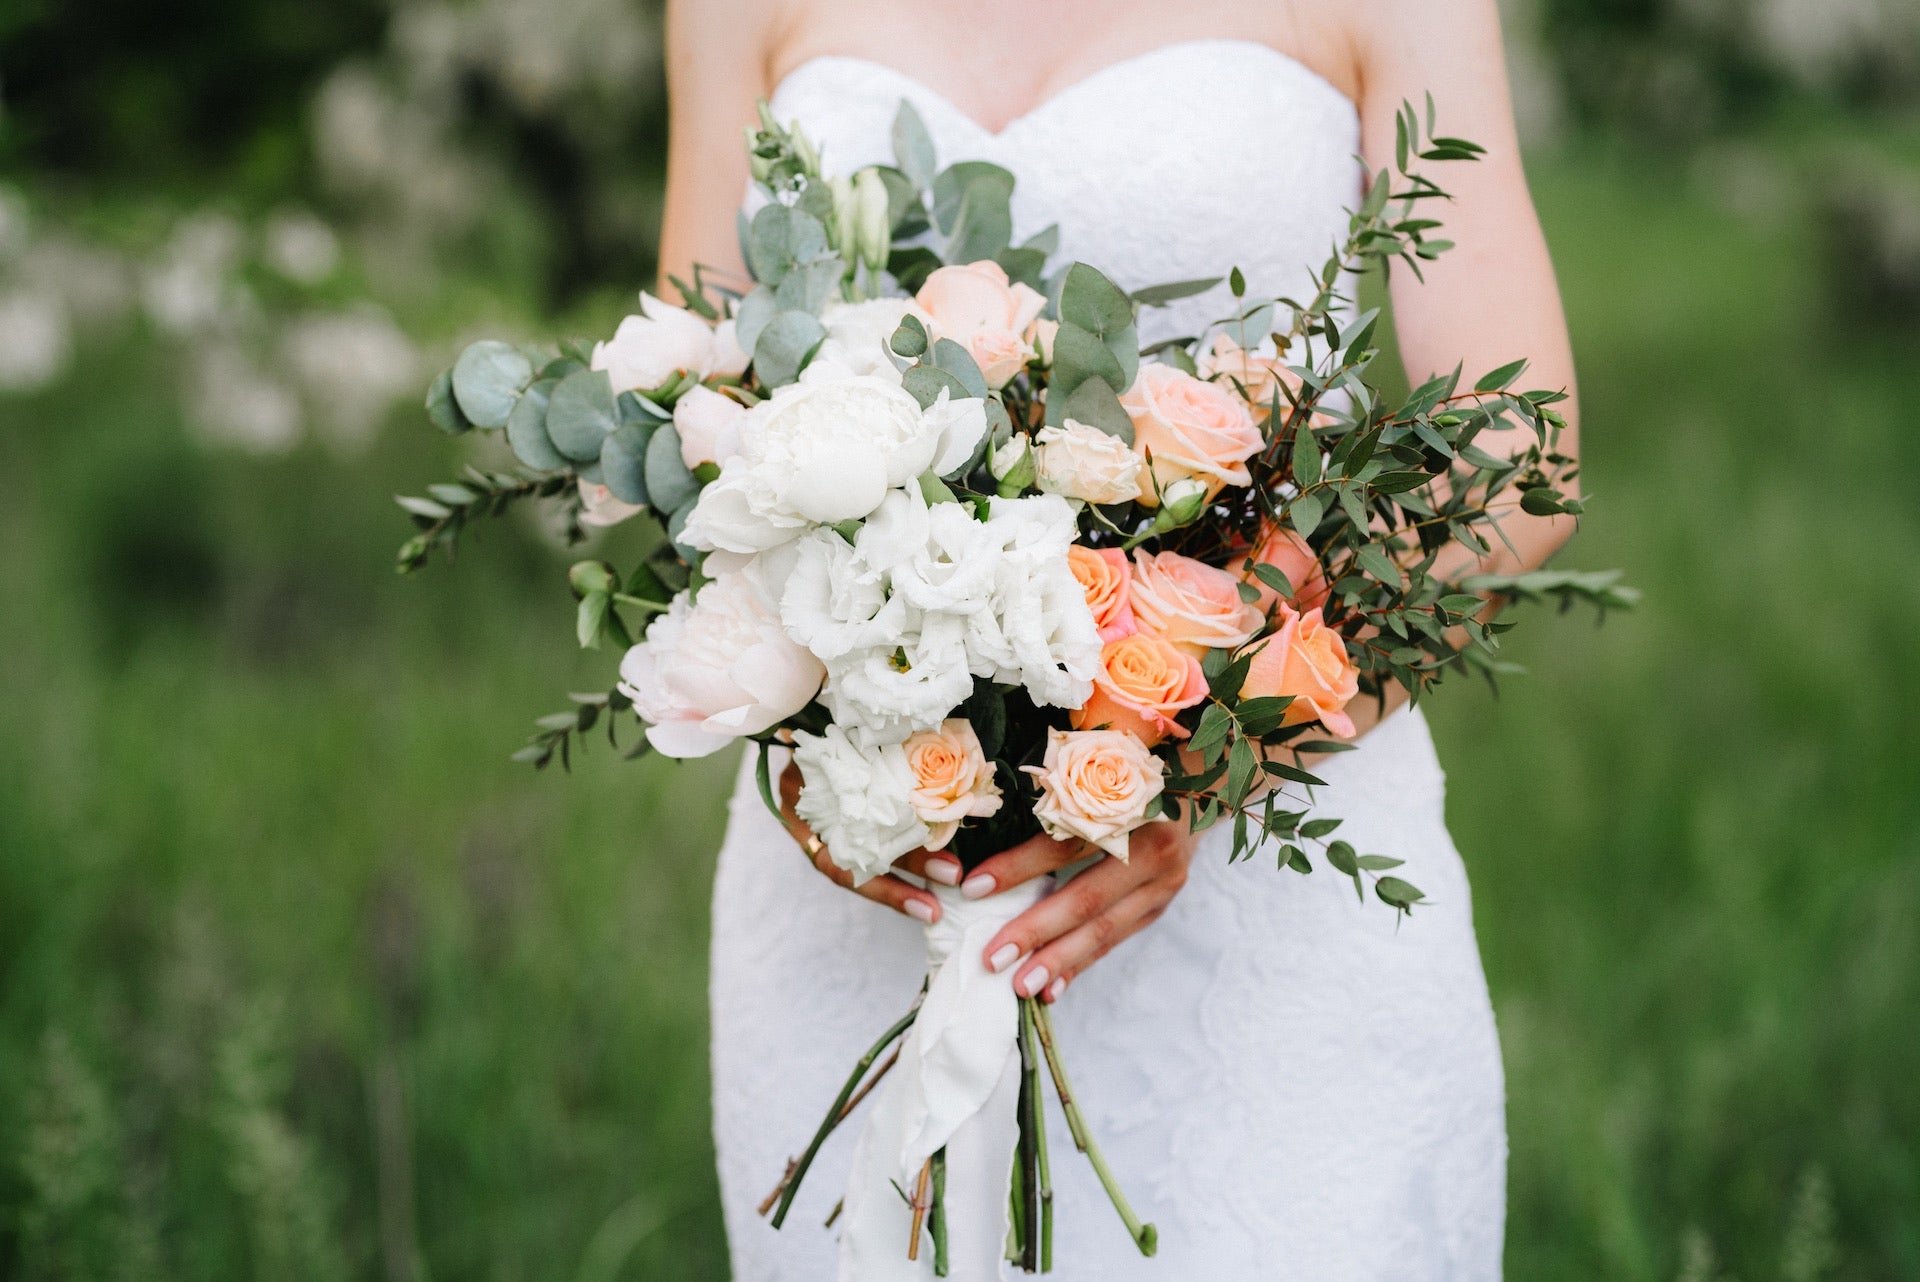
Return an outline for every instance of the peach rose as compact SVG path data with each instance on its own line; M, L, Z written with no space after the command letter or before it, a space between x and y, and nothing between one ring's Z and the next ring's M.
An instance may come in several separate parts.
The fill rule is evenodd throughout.
M1076 730L1102 726L1129 732L1149 747L1170 736L1184 739L1191 733L1174 721L1175 714L1204 700L1208 687L1198 661L1168 641L1141 631L1104 645L1100 670L1094 677L1093 692L1083 706L1070 712L1070 722Z
M1109 730L1070 732L1051 728L1042 766L1023 768L1037 780L1041 792L1033 811L1046 833L1060 840L1083 839L1125 862L1129 855L1129 833L1145 822L1147 809L1164 788L1164 763L1131 734Z
M1139 497L1141 460L1121 438L1068 418L1062 426L1045 426L1034 436L1035 482L1038 489L1102 506L1127 502Z
M1260 544L1249 555L1253 561L1274 566L1284 576L1295 591L1291 603L1297 609L1311 609L1324 605L1330 590L1324 571L1309 545L1294 530L1269 523ZM1244 577L1260 592L1259 609L1264 614L1283 598L1248 571Z
M1293 696L1282 720L1285 726L1317 720L1338 737L1351 738L1356 729L1344 709L1358 692L1358 670L1348 657L1343 639L1325 624L1319 607L1301 614L1283 602L1278 607L1282 624L1253 658L1243 690L1243 697Z
M1045 297L1023 283L1011 283L1004 269L989 259L967 264L944 266L931 272L914 299L931 318L933 337L950 339L968 350L990 386L1002 387L1022 369L1034 350L1030 330L1045 305Z
M1233 574L1174 552L1135 553L1131 597L1139 627L1170 642L1197 659L1208 649L1238 647L1258 633L1264 621L1264 611L1240 597L1240 581Z
M1182 477L1192 477L1207 487L1209 498L1227 485L1247 486L1252 479L1244 462L1263 447L1263 438L1244 400L1230 387L1204 381L1168 364L1143 363L1132 386L1120 399L1135 428L1134 449L1149 457L1151 470L1161 488ZM1159 501L1150 486L1142 484L1141 504L1152 507Z
M1289 370L1282 359L1243 348L1224 331L1216 336L1210 352L1204 353L1196 363L1200 375L1204 378L1221 380L1230 389L1235 379L1243 386L1258 418L1264 418L1272 407L1274 397L1283 385L1297 393L1301 385L1299 377ZM1283 407L1287 404L1285 393L1280 393L1280 402Z
M1130 602L1131 577L1126 554L1117 548L1096 549L1075 545L1068 550L1069 564L1085 595L1103 644L1131 635L1139 629Z
M915 814L932 830L924 848L935 851L947 846L965 818L990 816L999 810L1003 801L992 764L986 761L974 728L963 717L944 720L938 729L916 732L905 741L904 750L914 779L910 802Z

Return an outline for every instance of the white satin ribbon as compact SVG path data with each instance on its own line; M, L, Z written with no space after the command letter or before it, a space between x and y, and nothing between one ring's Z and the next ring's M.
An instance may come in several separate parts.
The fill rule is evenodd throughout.
M950 887L931 887L941 903L941 919L926 929L930 981L918 1017L903 1042L899 1062L876 1091L855 1150L844 1206L839 1282L916 1282L934 1277L931 1239L923 1233L917 1260L907 1258L913 1211L901 1191L910 1196L930 1155L946 1148L945 1212L950 1282L999 1282L1008 1226L1008 1193L1017 1134L1017 1100L1019 1087L1018 1008L1010 973L992 974L983 963L984 948L1002 926L1043 897L1051 883L1044 877L982 900L967 900Z

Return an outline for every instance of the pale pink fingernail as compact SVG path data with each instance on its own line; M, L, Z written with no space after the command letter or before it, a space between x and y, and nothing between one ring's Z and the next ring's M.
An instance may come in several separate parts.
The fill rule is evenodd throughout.
M925 875L929 881L946 886L953 886L959 883L961 875L961 866L958 861L945 859L931 859L925 865Z
M1022 990L1024 995L1030 998L1039 993L1046 984L1050 974L1045 966L1035 966L1025 977L1022 983Z
M1017 944L1009 943L1004 945L993 953L989 960L989 969L996 974L1003 972L1019 955L1019 949Z
M907 900L904 911L927 924L931 924L934 920L934 906L926 901L915 898Z
M962 895L969 899L981 899L994 892L996 884L992 875L978 874L967 879L960 887Z
M1064 976L1054 980L1047 992L1048 1001L1057 1001L1066 988L1068 981Z

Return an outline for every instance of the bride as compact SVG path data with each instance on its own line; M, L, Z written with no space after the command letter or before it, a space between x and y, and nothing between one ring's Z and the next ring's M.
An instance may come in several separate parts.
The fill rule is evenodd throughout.
M1391 163L1395 108L1433 92L1443 132L1486 144L1489 158L1437 174L1456 198L1442 214L1456 248L1416 279L1396 272L1391 300L1408 373L1491 369L1517 351L1532 357L1531 386L1572 388L1571 360L1554 279L1517 155L1494 0L920 0L681 0L669 5L670 154L662 269L685 276L694 262L739 271L735 216L748 180L739 138L760 97L818 142L829 174L891 159L890 126L902 98L919 110L943 160L990 159L1016 174L1016 240L1058 222L1062 262L1085 257L1129 287L1243 270L1253 296L1296 295L1342 234L1365 174ZM1055 1162L1059 1272L1072 1278L1197 1280L1491 1279L1501 1271L1506 1149L1501 1061L1461 863L1444 826L1443 779L1422 715L1391 700L1384 716L1365 716L1359 749L1317 765L1353 844L1402 856L1429 899L1404 923L1327 871L1301 878L1264 858L1228 868L1224 826L1195 838L1168 822L1135 833L1132 861L1103 860L1009 924L978 961L1053 1006L1091 1124L1138 1207L1159 1226L1159 1258L1141 1259L1083 1163ZM744 773L716 875L712 946L712 1085L720 1180L735 1277L747 1282L833 1277L836 1234L822 1226L844 1182L854 1127L835 1132L782 1232L755 1211L889 1011L906 1006L924 972L921 925L940 911L925 882L957 882L957 862L921 852L852 893L813 840L810 860L763 807ZM1076 852L1039 837L987 861L961 887L977 896L1053 873ZM1142 343L1195 332L1232 308L1224 288L1142 316ZM1540 564L1570 532L1565 520L1521 518L1489 569Z

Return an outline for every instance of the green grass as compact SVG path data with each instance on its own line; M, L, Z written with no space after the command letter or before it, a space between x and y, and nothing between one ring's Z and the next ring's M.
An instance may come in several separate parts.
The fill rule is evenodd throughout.
M384 495L452 469L455 451L409 414L360 462L309 452L267 463L200 450L178 423L161 354L136 341L67 385L0 413L0 1277L586 1279L724 1277L705 1103L705 910L730 762L625 764L593 751L567 782L506 763L529 718L608 678L610 656L570 657L562 556L517 521L489 529L455 570L400 582L386 568L403 526ZM1662 175L1560 162L1536 173L1580 351L1594 520L1568 561L1629 567L1646 606L1595 631L1586 618L1534 619L1511 648L1534 671L1493 698L1463 682L1433 704L1507 1056L1513 1146L1508 1274L1517 1279L1714 1277L1707 1255L1741 1278L1920 1279L1920 752L1911 728L1920 707L1920 538L1913 343L1830 317L1801 224L1751 231ZM1830 1275L1805 1267L1830 1235L1841 1259Z

